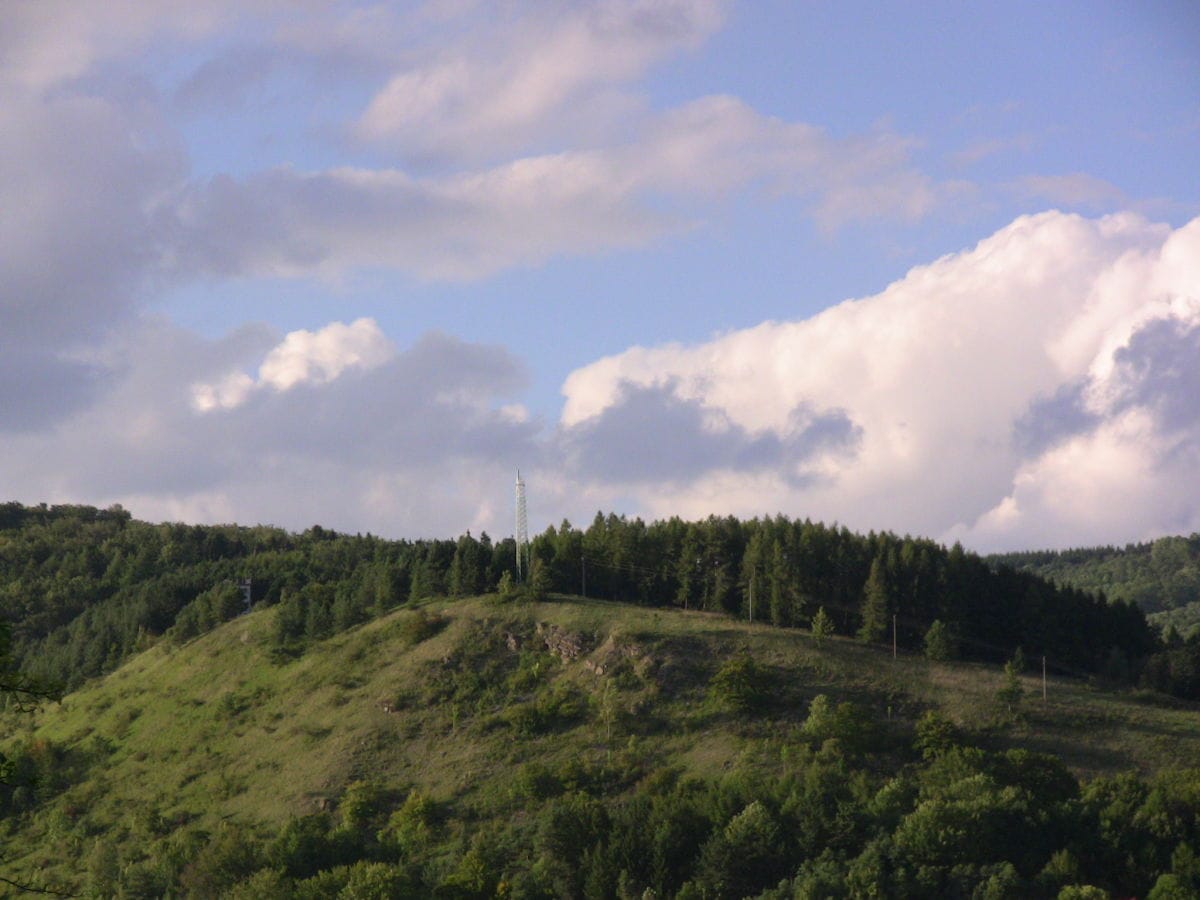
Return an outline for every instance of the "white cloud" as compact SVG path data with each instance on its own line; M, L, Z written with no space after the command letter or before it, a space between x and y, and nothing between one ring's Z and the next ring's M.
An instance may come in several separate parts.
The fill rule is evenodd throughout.
M467 343L435 332L399 350L384 340L370 320L332 326L281 340L262 327L245 329L210 342L159 321L143 319L104 345L100 356L123 360L109 388L82 411L51 429L8 436L0 445L0 496L31 502L123 503L141 517L275 523L298 529L316 522L329 527L399 536L445 536L484 521L492 528L508 525L507 513L494 522L488 510L507 510L512 468L519 464L538 465L542 452L535 440L540 424L517 414L510 401L527 380L521 364L501 348ZM268 371L254 384L230 374L256 369ZM273 371L265 362L289 357L288 365ZM266 380L281 372L289 375L277 383ZM196 385L208 386L210 394L197 393Z
M396 356L396 346L382 333L374 319L361 318L349 324L333 322L314 332L302 329L291 332L267 354L259 367L257 381L239 369L228 372L215 381L195 383L192 387L192 406L198 413L233 409L248 401L256 389L271 388L277 391L286 391L303 384L322 385L334 380L348 370L375 368Z
M334 322L315 332L300 330L289 333L281 344L269 353L259 369L259 383L271 385L278 390L287 390L300 383L325 383L336 378L349 367L370 368L380 364L395 354L395 347L383 334L373 319L361 318L348 325Z
M40 90L83 76L98 64L131 53L155 38L170 36L192 41L211 35L238 18L287 6L273 0L206 0L199 2L124 0L39 0L6 4L4 12L5 26L0 32L0 79L12 81L26 88Z
M1019 219L974 248L913 270L877 296L843 303L805 321L764 324L691 347L636 348L575 371L565 382L562 426L568 433L585 431L626 405L632 387L652 388L721 416L748 434L788 435L794 410L808 403L839 411L859 430L859 440L824 455L820 478L798 483L788 462L752 473L731 465L712 465L681 491L676 484L640 485L635 492L649 514L724 511L748 514L785 510L866 528L888 528L964 539L981 547L1026 544L1031 533L1058 544L1087 535L1119 541L1133 524L1139 534L1174 530L1195 521L1179 513L1200 503L1189 472L1200 428L1185 433L1170 422L1186 420L1194 408L1178 398L1200 394L1200 348L1183 324L1200 322L1200 220L1174 232L1128 213L1093 221L1054 212ZM1024 457L1020 429L1037 433L1037 457ZM1070 403L1083 404L1075 417L1055 417ZM1154 359L1171 359L1168 374L1153 368ZM666 446L659 453L688 455L688 448ZM1187 501L1163 504L1171 493Z
M408 348L395 348L370 319L278 336L259 326L211 342L147 319L101 345L84 363L105 368L111 381L84 409L50 429L10 435L0 446L1 494L31 501L123 502L141 516L276 522L294 528L313 523L399 535L454 533L468 527L507 534L511 470L519 465L537 487L539 517L582 519L601 507L654 516L787 512L867 528L917 532L985 548L1111 541L1200 528L1200 458L1200 221L1173 231L1128 214L1095 220L1047 212L1018 220L971 249L918 268L876 296L844 303L803 322L770 322L699 345L638 348L578 370L566 381L563 419L551 432L515 400L527 376L506 351L432 333Z
M611 126L615 112L628 112L634 100L614 95L613 90L642 75L652 64L681 49L694 48L715 31L723 19L720 0L602 0L580 4L532 3L522 15L488 14L472 7L470 18L487 23L484 28L468 29L455 44L443 45L429 59L398 71L369 103L358 124L358 132L367 139L392 141L407 156L446 156L456 159L495 159L499 155L524 151L541 137Z
M798 196L822 225L833 228L853 220L881 218L919 219L948 197L952 187L935 184L908 165L906 141L885 133L839 140L810 125L783 122L760 114L732 97L707 97L655 119L639 139L620 145L522 158L484 170L418 177L397 169L342 168L308 173L284 167L239 180L222 177L192 188L178 205L178 266L188 274L333 277L356 267L383 266L438 280L475 280L512 267L537 265L558 257L640 246L703 221L730 194L753 187Z

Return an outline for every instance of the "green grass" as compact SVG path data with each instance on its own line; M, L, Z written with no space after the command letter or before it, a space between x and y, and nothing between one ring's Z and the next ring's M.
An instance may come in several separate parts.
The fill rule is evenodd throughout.
M658 770L717 776L765 741L796 742L810 701L818 693L865 707L902 737L924 710L935 709L995 747L1019 746L1055 753L1083 778L1133 769L1145 773L1200 758L1200 722L1196 706L1095 689L1081 682L1052 679L1044 702L1039 678L1024 678L1026 696L1014 720L994 700L1004 678L1000 669L969 663L934 663L835 636L818 647L807 633L739 622L715 615L575 600L505 607L485 598L401 610L312 647L298 658L280 661L272 651L274 610L253 612L181 647L163 642L31 718L8 715L9 748L31 740L50 741L76 761L79 779L29 814L11 820L5 853L11 870L28 874L40 870L66 884L79 883L78 858L98 836L135 848L186 829L216 830L222 821L235 820L268 833L293 816L314 812L355 780L372 780L401 795L414 788L483 820L509 816L548 782L562 789L591 778L617 791ZM752 715L734 714L709 698L708 680L724 658L748 653L771 679L767 705ZM546 650L537 624L579 637L584 651L566 663Z

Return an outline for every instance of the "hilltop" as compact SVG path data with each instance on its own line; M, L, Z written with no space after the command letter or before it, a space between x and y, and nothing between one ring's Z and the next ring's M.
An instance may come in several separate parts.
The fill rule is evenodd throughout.
M1039 676L1020 675L1025 697L1012 704L998 699L1007 679L998 669L976 663L938 663L845 639L739 621L699 611L661 610L563 597L549 603L502 602L495 596L400 609L288 655L277 651L278 608L249 613L182 644L164 640L26 721L9 713L9 752L18 773L5 799L10 874L70 889L153 897L169 890L260 896L416 896L437 889L441 895L614 896L622 878L629 889L731 896L788 883L814 884L867 855L884 875L923 845L895 841L935 782L987 777L976 816L1006 821L1018 814L1003 784L1084 823L1127 771L1170 785L1169 766L1200 752L1198 709L1052 677L1043 702ZM1013 897L1046 895L1077 878L1142 887L1170 868L1171 844L1154 851L1157 868L1110 874L1100 856L1042 822L1029 824L1048 842L1031 859L1000 843L981 858L951 846L909 873L914 885L1010 884ZM759 869L745 870L722 843L746 816L754 820ZM617 852L636 822L644 816L662 834L632 853L660 857L639 867ZM1050 864L1060 849L1077 869Z
M96 897L835 897L844 895L1050 897L1084 884L1125 895L1200 888L1200 868L1188 849L1200 841L1200 774L1173 768L1196 755L1198 707L1145 687L1200 698L1200 639L1162 641L1137 607L918 538L868 534L789 518L651 522L599 514L586 530L563 523L534 537L518 572L515 543L466 534L454 540L393 541L325 530L139 523L121 508L0 506L0 609L12 638L9 654L27 674L69 690L35 716L5 712L7 783L0 787L6 878Z

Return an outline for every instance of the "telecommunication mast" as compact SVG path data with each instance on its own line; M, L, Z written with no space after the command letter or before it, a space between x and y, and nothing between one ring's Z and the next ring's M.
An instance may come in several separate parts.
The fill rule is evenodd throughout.
M528 567L529 551L525 486L517 469L515 489L516 521L515 544L517 582L523 582Z

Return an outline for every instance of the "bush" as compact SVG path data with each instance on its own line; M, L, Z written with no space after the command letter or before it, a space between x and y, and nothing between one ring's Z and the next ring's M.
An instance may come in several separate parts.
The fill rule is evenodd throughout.
M410 646L414 646L427 640L438 634L447 626L448 622L443 616L431 615L422 609L417 611L411 616L406 618L399 626L399 636Z
M929 659L935 661L947 661L957 657L957 642L951 629L939 620L935 620L931 625L924 638L924 655Z
M811 633L814 640L819 646L829 637L835 633L835 628L832 620L825 611L824 607L820 607L812 620Z
M180 884L186 893L193 896L210 897L220 896L235 884L249 876L261 866L257 842L244 828L225 824L186 867L180 876Z
M801 729L807 737L819 744L831 739L836 740L847 752L860 752L869 748L877 737L877 730L867 711L847 701L834 706L826 695L818 694L811 702L808 716Z
M735 711L743 712L758 709L766 705L769 697L769 676L749 655L740 655L727 660L714 675L709 684L709 695L714 701Z
M580 720L584 711L584 701L576 691L564 688L557 688L542 693L533 701L516 705L509 710L506 716L509 723L517 733L526 736L531 736L566 727Z
M769 810L761 801L755 800L750 803L704 844L699 858L696 883L705 896L745 897L757 894L787 874L787 857L779 825Z
M1015 714L1024 695L1024 690L1019 677L1021 662L1015 657L1004 666L1005 678L1004 684L997 692L997 699L1007 708L1009 712Z
M929 760L941 755L951 749L962 744L963 734L955 724L936 711L930 710L923 714L916 724L914 746L921 754L924 759Z
M284 874L292 878L301 879L312 877L322 870L353 862L358 853L353 834L345 831L331 831L329 818L322 813L291 819L268 849L267 856L271 863Z

